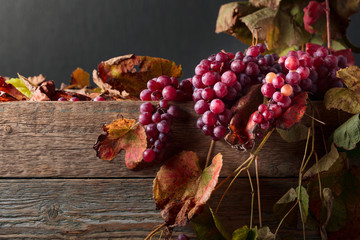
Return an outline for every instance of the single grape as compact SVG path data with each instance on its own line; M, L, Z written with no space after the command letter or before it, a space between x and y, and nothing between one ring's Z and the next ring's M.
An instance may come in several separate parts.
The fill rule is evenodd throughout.
M290 71L286 76L286 82L289 84L295 86L293 85L298 85L300 83L301 79L301 78L300 74L295 71Z
M301 79L305 79L309 77L310 73L310 69L307 67L299 66L301 67L297 68L296 72L300 74Z
M272 84L268 83L267 83L263 85L262 84L261 91L262 93L265 97L270 98L271 98L274 93L276 90Z
M162 143L166 143L167 141L167 134L161 133L160 133L158 137L158 138Z
M250 84L251 80L246 74L241 73L239 76L239 81L242 86L248 86Z
M146 124L145 130L148 137L155 138L157 137L159 133L157 129L157 125L155 123L151 123L147 125Z
M265 120L263 120L260 124L260 128L264 130L268 130L270 127L270 122Z
M281 88L285 83L285 81L283 77L281 76L277 76L275 77L274 77L272 81L272 85L277 89L281 89Z
M298 55L296 51L292 50L288 51L288 52L286 56L288 57L291 56L298 57Z
M159 112L155 112L152 116L152 122L157 123L161 121L161 114Z
M205 125L202 120L202 117L199 117L197 120L196 124L197 128L202 129L203 126Z
M336 56L332 55L328 55L324 58L324 62L325 68L326 66L329 70L330 69L334 68L338 66L338 58Z
M314 67L318 67L323 65L324 61L322 57L315 57L313 60L313 65Z
M158 77L156 81L159 85L161 89L171 84L171 80L168 76L164 75L161 75L163 76Z
M152 114L148 112L143 112L145 113L141 113L139 116L138 121L143 125L147 125L151 123L152 123Z
M300 85L301 88L305 91L310 91L313 83L312 83L311 79L308 78L306 79L301 80Z
M216 54L213 54L209 56L208 59L208 60L212 62L213 61L215 61Z
M290 97L286 96L284 96L282 101L277 103L281 108L286 109L290 107L291 103L292 102Z
M269 72L267 75L266 73L265 80L267 83L272 83L273 79L278 76L274 73L272 72Z
M264 53L266 50L267 49L264 43L259 43L255 46L257 46L260 52L260 53Z
M248 75L253 76L259 74L260 71L258 66L257 64L253 62L249 62L249 64L248 62L245 69L245 73Z
M69 101L80 101L79 98L75 97L73 97L69 99L71 100Z
M232 87L236 90L237 93L240 93L242 89L242 86L238 80ZM215 86L214 87L215 89Z
M216 126L213 131L213 134L215 137L220 139L224 137L227 131L226 127L219 125L221 126Z
M234 59L236 59L237 61L237 59L241 60L245 57L244 56L243 52L239 51L235 53L235 55Z
M203 133L208 136L211 136L213 133L213 126L206 125L205 124L202 128Z
M153 91L161 90L161 87L159 83L154 80L149 80L147 83L147 87L150 91L155 92Z
M170 101L175 100L176 96L177 95L176 90L173 86L169 85L169 86L164 87L162 91L162 95L164 99Z
M216 61L225 62L229 60L229 57L226 53L222 52L218 52L220 53L216 54L216 58L215 59Z
M192 91L192 87L191 78L186 78L188 79L183 79L179 84L179 88L184 91L186 92L187 91Z
M207 111L202 115L202 119L205 125L211 126L215 125L215 124L217 120L216 115L212 112L208 110L209 111Z
M216 96L216 97L221 98L225 97L226 96L228 92L228 88L226 84L222 82L218 82L214 85L213 89Z
M264 137L262 132L258 132L255 134L256 138L260 140Z
M224 72L221 76L221 82L225 83L228 86L232 86L236 83L237 79L237 78L236 74L232 71L228 71Z
M194 75L192 79L192 83L195 88L204 88L205 86L202 81L202 76L198 75Z
M258 47L256 46L251 46L251 48L250 46L246 52L246 56L250 56L257 57L260 53L260 51Z
M268 111L268 108L266 104L261 104L258 106L258 110L260 113L264 113L267 109Z
M281 102L283 99L283 94L281 92L277 91L273 94L272 99L276 102Z
M267 121L269 121L274 118L274 112L270 110L265 110L262 114L263 118Z
M280 117L282 113L282 109L279 105L275 104L271 104L269 108L274 114L273 115L274 118L276 118Z
M210 107L209 107L211 111L212 112L216 114L219 114L223 112L225 108L225 105L222 100L218 99L213 99L210 104Z
M202 98L202 93L203 89L195 89L192 95L193 101L196 101L194 102L201 100Z
M216 73L211 71L209 72L207 72L202 75L202 81L203 85L207 86L211 86L215 84L217 81L216 75L215 75Z
M155 152L151 149L146 149L143 153L143 158L145 162L152 162L155 158Z
M169 132L170 130L170 124L169 122L165 120L161 120L158 124L157 122L157 130L161 133L165 133L165 134Z
M313 58L307 54L302 55L300 58L299 58L301 66L310 68L312 67L314 62L313 63Z
M282 92L283 96L291 96L293 92L293 87L289 84L285 84L281 89L281 94Z
M158 141L157 139L154 143L154 147L160 150L163 148L164 144L163 142L158 139Z
M203 89L201 93L202 100L203 99L207 101L209 101L213 99L214 95L214 90L212 88L208 87L204 89Z
M234 87L228 87L228 91L225 97L226 100L230 101L235 100L235 99L237 96L237 92Z
M153 105L149 102L145 102L144 104L143 102L140 106L140 112L142 113L147 112L152 113L154 110Z
M235 55L233 53L229 52L225 53L228 55L229 59L230 60L234 59Z
M170 78L171 82L171 85L175 87L175 88L179 87L179 82L177 78L173 77Z
M166 121L170 124L172 123L173 119L173 118L170 114L166 113L162 113L164 114L161 114L161 120L165 120Z
M267 62L265 58L263 57L259 59L258 60L257 62L259 66L266 66L267 64Z
M321 47L317 49L313 55L315 57L325 58L328 54L328 49L325 47Z
M299 66L299 61L297 57L296 55L296 57L291 55L292 56L288 56L285 61L285 67L289 70L296 70Z
M347 58L342 55L338 55L340 56L337 56L338 60L338 66L341 68L345 68L347 65Z
M198 64L195 69L195 74L198 75L202 75L209 71L209 66L202 64Z
M218 115L218 119L219 123L225 126L227 126L230 122L232 115L231 111L229 109L225 109L222 113Z
M263 121L263 117L262 114L258 113L255 113L252 118L252 119L255 123L259 124Z
M238 73L243 72L245 68L245 63L244 65L243 61L239 60L235 60L231 63L230 68L233 72Z
M222 64L223 63L218 61L214 61L210 64L210 68L215 71L220 71Z
M161 92L157 91L153 92L151 94L151 101L159 101L162 97L162 96Z
M274 57L270 54L267 54L263 57L266 59L267 65L272 66L275 62L275 61Z

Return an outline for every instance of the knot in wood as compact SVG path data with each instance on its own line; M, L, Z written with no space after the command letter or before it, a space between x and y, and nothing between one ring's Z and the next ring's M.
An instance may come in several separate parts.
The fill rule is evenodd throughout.
M10 134L12 131L12 130L11 126L5 125L3 128L3 129L6 134Z
M59 205L57 204L56 204L49 206L49 207L46 212L46 215L47 213L49 219L52 220L56 219L58 215L59 211Z

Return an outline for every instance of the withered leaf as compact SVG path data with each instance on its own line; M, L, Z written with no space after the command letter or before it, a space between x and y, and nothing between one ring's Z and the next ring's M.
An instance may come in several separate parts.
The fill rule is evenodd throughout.
M143 157L143 153L147 147L147 143L145 130L141 124L136 124L134 119L118 119L103 127L103 129L106 133L99 136L97 141L93 148L95 149L99 158L110 161L123 149L126 151L125 156L125 161L126 165L129 169L133 169L142 161Z
M355 115L349 119L334 131L333 138L335 145L342 148L348 150L354 150L360 141L360 115L358 114L357 114Z
M120 92L119 90L113 89L113 87L109 84L105 82L104 83L98 75L96 70L93 70L93 80L96 85L101 89L104 94L105 92L109 94L109 96L124 98L128 97L129 95L129 93L128 93L124 90Z
M39 76L32 76L27 78L28 82L34 86L39 86L44 82L46 81L46 77L42 74L37 75Z
M283 129L287 129L291 128L294 124L300 122L302 118L306 111L307 106L306 103L308 96L307 92L303 92L298 95L292 99L292 103L290 107L279 117L276 123L277 127Z
M258 84L252 86L244 97L240 98L238 102L233 106L231 110L233 114L229 127L230 129L230 133L226 135L225 139L228 143L234 147L247 148L247 146L252 145L251 142L253 139L253 131L251 131L256 126L252 120L251 116L257 108L263 101L263 97L260 90L262 84Z
M141 91L146 88L147 81L155 77L163 75L179 78L182 74L182 70L180 65L177 65L173 62L166 59L144 56L137 56L133 53L128 55L113 58L99 64L97 72L93 72L94 82L99 86L99 80L110 85L112 89L117 90L120 92L125 91L134 97L138 97ZM101 84L99 87L104 88Z
M298 124L294 124L290 129L285 130L278 128L276 129L277 131L284 141L291 143L292 142L298 142L304 140L306 140L308 135L308 127L300 123L296 123Z
M56 92L55 87L54 81L48 81L44 82L39 86L35 88L35 92L33 89L29 91L34 91L33 94L32 99L31 97L30 101L48 101L55 100L54 97Z
M81 68L76 68L78 69L74 70L71 76L70 84L71 85L66 88L76 88L80 89L85 87L89 87L90 85L90 74Z
M162 209L162 216L166 222L170 225L184 226L197 214L201 212L203 206L205 205L217 183L220 171L222 167L222 154L217 154L213 159L211 165L202 171L199 166L199 160L196 153L189 151L184 151L170 159L161 167L154 180L153 191L154 198L157 208Z
M325 95L324 102L327 109L331 109L333 108L345 111L353 114L360 113L360 68L354 65L344 69L340 69L337 73L337 77L342 78L347 88L333 88L328 90Z

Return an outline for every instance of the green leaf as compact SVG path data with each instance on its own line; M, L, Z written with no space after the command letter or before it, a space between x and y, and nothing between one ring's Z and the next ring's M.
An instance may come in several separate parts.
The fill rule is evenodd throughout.
M332 143L330 152L322 157L318 162L318 165L315 163L312 167L308 169L304 175L304 178L307 178L312 177L312 176L321 172L328 171L338 159L339 158L339 154L334 144L333 145Z
M341 147L347 150L351 150L356 148L356 146L360 140L360 118L359 114L356 114L347 121L344 123L334 131L333 140L336 146Z
M306 222L307 217L309 212L309 196L306 189L302 186L301 185L300 192L300 201L302 214L304 222ZM297 187L296 190L297 194L299 191L299 187Z
M210 207L210 211L212 215L215 225L218 230L225 239L230 240L232 239L232 236L230 232L226 229L222 223L218 218L213 212L211 208Z
M196 234L197 238L197 239L202 240L226 240L226 239L219 231L214 221L214 219L210 212L209 208L205 208L203 212L195 217L191 220L192 224L192 226Z
M307 138L308 132L308 127L307 127L304 125L299 123L297 124L296 124L289 129L288 130L284 130L280 128L276 128L277 131L284 141L291 143L292 142L297 142L308 139Z
M297 194L296 189L292 188L278 200L274 206L273 209L275 215L278 219L282 219L285 215L291 208L294 205L297 198ZM297 213L296 211L292 211L287 217L285 222L289 225L297 225L298 217L297 218Z
M246 226L242 226L244 227L235 230L232 235L232 240L247 240L248 235L250 231L250 229Z
M275 240L275 235L271 232L269 227L265 226L266 227L259 228L257 234L258 232L258 238L256 239L261 240Z
M333 108L345 111L350 113L355 114L360 112L360 68L354 65L344 69L340 69L337 73L337 77L342 79L347 87L348 88L333 88L327 91L325 95L324 102L327 109L331 109Z
M8 83L12 85L19 91L23 94L30 99L32 96L33 95L22 80L18 78L12 78L6 81L6 83Z
M256 226L249 231L249 232L246 240L256 240L258 235L257 234L257 226Z

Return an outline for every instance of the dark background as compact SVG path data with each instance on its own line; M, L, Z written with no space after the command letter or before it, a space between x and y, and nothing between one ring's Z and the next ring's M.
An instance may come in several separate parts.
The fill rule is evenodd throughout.
M37 75L42 73L50 80L55 80L59 87L61 82L68 83L72 71L77 67L81 67L90 73L101 60L106 60L113 57L130 53L170 59L183 66L184 77L191 77L198 62L212 53L222 50L231 51L244 50L246 46L234 38L225 34L218 34L214 32L219 7L228 1L203 0L81 0L0 0L0 75L4 76L15 77L17 72L27 76ZM360 13L352 18L348 32L350 40L360 46L360 35L359 31L360 19ZM360 56L356 55L356 64L360 65Z

